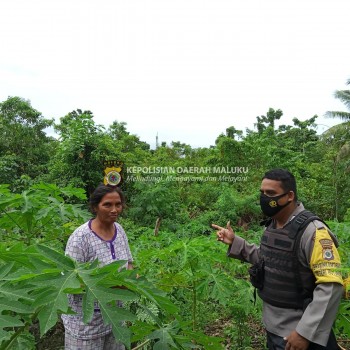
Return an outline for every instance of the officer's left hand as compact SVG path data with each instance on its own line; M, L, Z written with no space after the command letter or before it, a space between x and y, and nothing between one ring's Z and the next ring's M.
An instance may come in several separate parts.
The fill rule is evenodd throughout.
M287 342L285 348L285 350L307 350L309 346L310 341L300 335L295 331L292 331L290 335L284 338Z

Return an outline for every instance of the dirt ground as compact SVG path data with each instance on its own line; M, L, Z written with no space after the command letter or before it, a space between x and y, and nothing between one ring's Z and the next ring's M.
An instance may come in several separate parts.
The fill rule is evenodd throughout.
M39 350L64 350L64 328L62 323L58 322L55 327L54 327L50 330L48 332L42 339L40 339L38 330L36 328L33 332L35 336L36 340L36 349Z

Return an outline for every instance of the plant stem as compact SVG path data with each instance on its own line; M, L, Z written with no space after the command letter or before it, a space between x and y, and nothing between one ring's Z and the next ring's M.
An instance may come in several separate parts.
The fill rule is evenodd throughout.
M150 339L147 339L147 340L133 348L132 349L132 350L136 350L142 348L142 347L150 342Z
M190 267L193 279L192 284L192 299L193 303L192 310L192 330L194 331L196 330L197 318L196 320L197 306L197 299L196 286L196 282L192 262L190 262Z
M193 313L192 311L193 323L192 330L195 331L196 331L196 325L197 321L196 317L197 305L197 300L196 287L196 283L194 280L193 289Z

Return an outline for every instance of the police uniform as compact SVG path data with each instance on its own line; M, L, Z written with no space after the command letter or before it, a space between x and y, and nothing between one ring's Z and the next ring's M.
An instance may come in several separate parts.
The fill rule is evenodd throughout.
M340 260L338 252L334 242L334 237L326 228L324 224L320 221L315 220L308 224L300 240L300 244L297 248L298 260L302 267L311 270L315 283L311 302L307 305L305 310L298 308L292 308L275 306L263 300L263 322L267 331L280 337L287 337L294 329L299 334L311 342L318 344L322 346L326 346L332 326L336 316L343 290L341 274L339 270L340 264ZM246 262L253 264L259 262L260 251L260 247L254 244L250 244L239 236L235 236L234 240L228 251L228 256ZM299 203L287 222L286 225L298 214L304 210L304 206Z

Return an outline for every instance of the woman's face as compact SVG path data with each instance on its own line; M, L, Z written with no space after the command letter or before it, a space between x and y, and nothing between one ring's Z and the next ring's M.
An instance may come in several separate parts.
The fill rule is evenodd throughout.
M95 209L96 217L102 222L107 224L109 223L113 223L115 222L122 211L123 207L122 202L120 196L117 192L110 192L103 196L101 200Z

